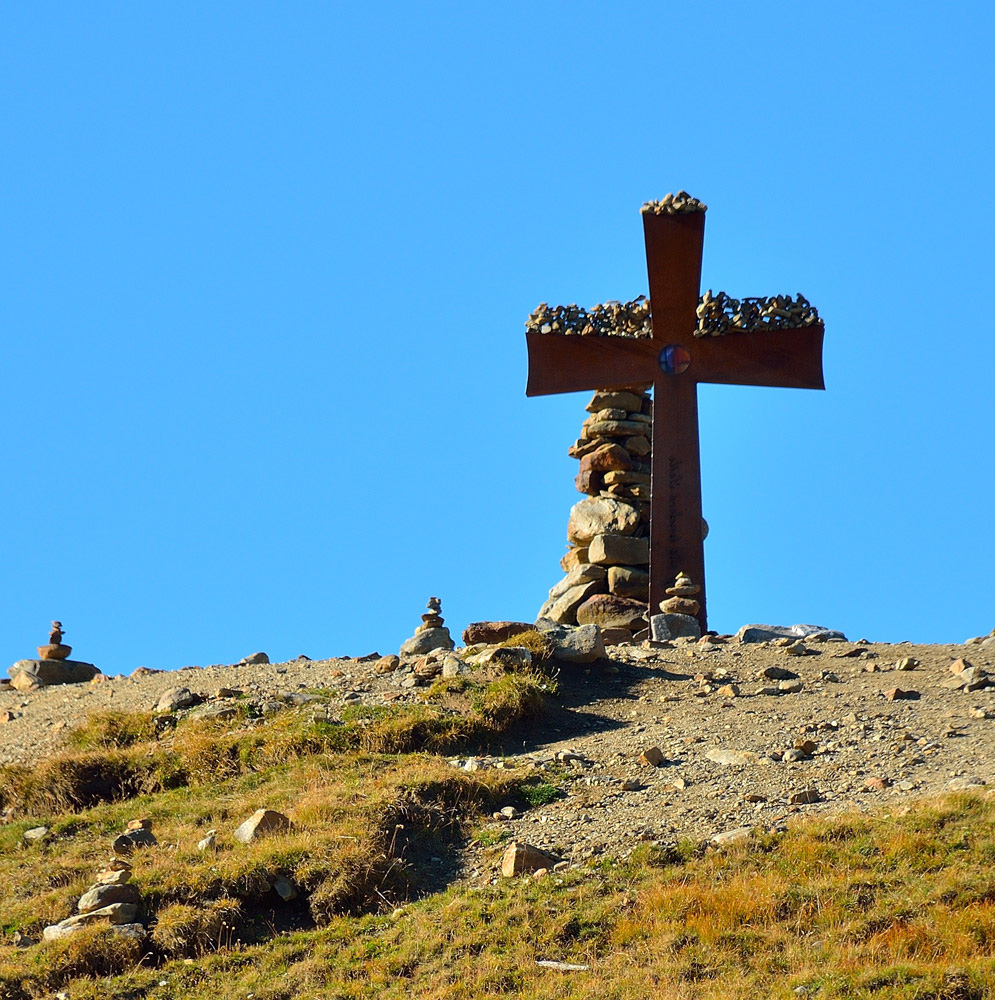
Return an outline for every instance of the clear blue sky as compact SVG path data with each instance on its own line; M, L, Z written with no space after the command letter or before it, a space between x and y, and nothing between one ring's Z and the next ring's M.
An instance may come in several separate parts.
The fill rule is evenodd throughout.
M700 407L711 626L728 632L747 622L814 622L878 640L959 641L995 627L995 532L992 527L995 340L991 327L995 63L990 5L573 3L36 3L7 5L2 32L2 342L0 660L31 656L52 617L64 621L75 654L111 672L232 661L259 648L280 659L396 651L433 593L454 629L483 618L531 619L559 573L577 462L567 457L588 393L526 400L525 318L538 301L592 303L646 292L639 204L683 187L709 204L702 285L737 295L804 291L826 319L826 392L703 386Z

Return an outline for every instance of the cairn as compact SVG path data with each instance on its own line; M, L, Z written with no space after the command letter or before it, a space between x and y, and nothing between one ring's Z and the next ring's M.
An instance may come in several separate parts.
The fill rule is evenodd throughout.
M666 588L667 598L659 604L660 613L651 615L650 620L651 637L655 640L665 640L686 636L701 638L701 629L697 617L701 607L700 602L694 598L701 592L701 586L697 584L684 572L679 571L672 587Z
M451 650L455 645L441 615L441 600L436 597L430 597L427 603L428 612L421 615L421 623L416 629L414 635L403 643L400 649L401 656L419 656L437 649Z
M636 388L626 391L596 391L586 408L590 415L585 419L580 437L567 452L581 462L574 484L587 497L572 508L567 528L568 550L559 563L567 576L552 589L538 616L563 624L597 624L612 631L614 641L624 641L643 626L649 596L649 509L652 402L647 390Z
M12 687L22 691L28 691L50 685L88 682L101 673L93 664L67 659L73 648L62 643L63 631L61 622L53 620L48 644L37 647L39 658L19 660L8 669Z
M48 644L37 647L39 658L43 660L52 660L63 661L67 659L73 648L62 643L63 634L62 623L58 621L52 621Z

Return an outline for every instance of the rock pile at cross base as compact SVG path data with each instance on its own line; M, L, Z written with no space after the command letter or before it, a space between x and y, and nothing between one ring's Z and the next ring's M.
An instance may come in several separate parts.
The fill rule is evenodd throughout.
M646 627L649 591L649 545L652 402L647 390L596 391L586 408L590 415L584 422L580 437L568 451L581 462L574 484L586 497L571 509L567 531L569 549L560 562L566 576L551 589L538 617L569 625L599 624L607 645L629 640Z

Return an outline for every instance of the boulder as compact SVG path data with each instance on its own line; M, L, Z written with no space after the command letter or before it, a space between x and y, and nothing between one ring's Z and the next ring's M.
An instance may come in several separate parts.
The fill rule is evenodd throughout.
M270 659L266 653L260 651L248 655L240 660L238 665L253 665L268 664L270 663Z
M507 621L497 621L495 622L477 622L469 624L462 634L462 639L465 645L471 645L479 643L496 643L501 642L521 633L532 630L534 626L528 623Z
M88 682L101 671L94 665L80 661L43 659L26 659L15 662L8 670L12 685L19 690L25 690L32 686L45 686Z
M534 872L543 869L550 869L560 861L557 857L531 844L518 842L513 842L507 849L503 855L501 869L503 876L510 877L521 874Z
M590 497L575 504L571 510L567 530L568 540L575 544L586 544L598 534L630 535L635 531L640 521L640 515L637 508L625 502L608 497Z
M195 705L202 701L199 695L194 694L187 687L177 686L168 689L162 693L153 710L160 713L168 713Z
M500 646L484 651L476 660L481 665L490 665L499 667L507 672L526 669L532 664L532 654L528 649L521 647L513 647Z
M438 649L452 650L455 645L447 627L430 628L417 633L403 643L400 648L400 656L414 656L423 655Z
M236 829L233 835L236 840L246 844L265 835L290 831L291 825L290 819L282 813L267 809L260 809L255 812Z
M604 658L606 654L600 628L596 625L572 627L547 618L538 618L535 628L548 638L554 646L554 658L569 663L590 663Z
M736 634L736 638L742 643L751 643L771 641L779 638L845 639L845 635L839 631L828 629L820 626L799 624L788 627L783 626L761 625L752 624L743 626Z
M580 626L594 624L603 628L617 628L635 630L644 627L647 607L641 602L608 594L599 594L591 597L577 608L577 621Z
M649 539L609 534L599 534L592 539L589 546L589 558L593 564L610 565L644 565L649 563Z

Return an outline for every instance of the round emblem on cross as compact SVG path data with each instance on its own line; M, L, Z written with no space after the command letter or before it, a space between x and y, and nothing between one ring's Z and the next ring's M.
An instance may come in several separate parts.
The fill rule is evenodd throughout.
M691 359L690 353L682 346L678 344L671 344L664 347L659 354L659 366L664 373L670 375L683 373L689 367Z

